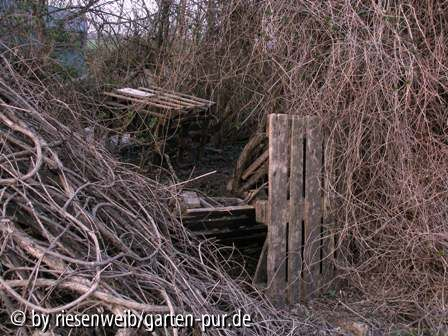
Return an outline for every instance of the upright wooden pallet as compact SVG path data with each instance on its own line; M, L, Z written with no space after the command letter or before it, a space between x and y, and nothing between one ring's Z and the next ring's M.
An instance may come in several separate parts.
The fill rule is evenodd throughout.
M267 293L275 304L292 304L306 300L321 287L333 274L333 237L330 233L330 222L326 215L327 198L323 191L323 169L324 165L323 150L323 135L317 119L313 117L302 117L279 114L270 114L269 119L269 196L267 214L268 229L267 246Z

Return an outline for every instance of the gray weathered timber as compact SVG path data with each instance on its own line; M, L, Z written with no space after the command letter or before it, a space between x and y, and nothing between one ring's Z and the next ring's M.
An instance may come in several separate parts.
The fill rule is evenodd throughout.
M304 228L304 235L305 239L304 246L304 281L306 288L306 293L304 293L304 299L308 298L319 286L320 274L320 242L322 214L321 188L322 156L322 133L316 118L309 117L307 121L306 134L306 144L305 191L305 205Z
M268 288L268 292L273 302L280 305L285 303L286 295L286 254L287 228L286 215L288 210L287 193L286 186L288 182L288 144L289 138L288 115L273 114L269 116L269 179L269 197L268 216L269 220L268 229L268 254L267 258Z
M297 116L292 116L291 125L291 140L289 190L290 190L289 211L288 253L288 300L290 304L294 304L298 302L300 298L300 287L302 283L301 279L302 267L302 257L301 253L303 244L302 238L303 205L304 203L303 186L303 149L305 126L301 117Z

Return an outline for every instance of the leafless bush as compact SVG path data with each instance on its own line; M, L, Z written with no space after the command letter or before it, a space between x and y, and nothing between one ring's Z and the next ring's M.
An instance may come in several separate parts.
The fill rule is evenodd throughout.
M179 36L172 36L173 56L157 63L156 72L167 84L204 89L217 100L219 117L227 122L226 126L264 124L267 113L314 114L320 117L327 133L327 156L333 163L327 174L336 176L336 181L330 186L336 195L335 212L339 227L339 253L342 258L338 266L342 274L380 306L385 303L391 317L428 324L433 331L445 326L448 314L446 301L448 256L447 217L447 116L447 17L448 5L447 1L427 2L413 1L380 3L369 1L346 2L332 1L234 1L221 2L207 1L201 7L206 21L201 25L201 39L192 39L193 30L179 38L187 42L186 52L175 54Z

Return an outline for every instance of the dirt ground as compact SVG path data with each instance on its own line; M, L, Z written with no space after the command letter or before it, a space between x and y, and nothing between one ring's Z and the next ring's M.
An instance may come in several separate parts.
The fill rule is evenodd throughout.
M241 141L236 142L224 145L220 149L210 144L204 147L202 155L197 160L197 154L196 150L191 150L186 152L181 162L173 162L173 166L180 181L185 181L195 177L215 171L217 172L187 184L189 189L196 189L211 197L218 196L224 197L229 196L234 196L226 188L228 182L231 178L235 167L235 164L244 146L245 142Z

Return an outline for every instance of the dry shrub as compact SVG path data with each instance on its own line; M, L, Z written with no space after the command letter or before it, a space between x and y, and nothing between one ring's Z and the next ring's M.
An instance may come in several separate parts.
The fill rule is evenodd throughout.
M337 177L331 187L336 197L334 209L338 222L340 255L342 259L338 265L343 275L379 306L385 305L387 313L396 318L427 323L433 329L446 327L448 276L447 172L448 164L447 53L448 1L395 1L387 2L359 1L308 1L304 0L254 1L233 0L220 3L212 37L190 42L189 49L193 61L185 62L185 55L159 64L158 72L169 84L206 88L218 103L218 117L242 124L264 123L268 113L312 114L320 117L327 133L327 155L332 161L330 173Z

